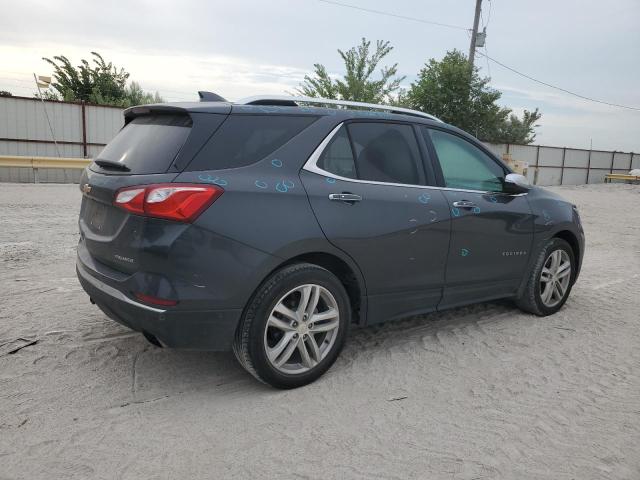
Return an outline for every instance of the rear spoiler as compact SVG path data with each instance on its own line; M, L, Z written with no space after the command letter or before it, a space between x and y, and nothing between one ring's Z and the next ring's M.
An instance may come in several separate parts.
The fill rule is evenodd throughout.
M135 118L143 115L158 114L189 115L193 113L208 113L228 115L231 111L231 104L227 102L204 103L194 102L182 102L178 103L170 103L143 105L130 107L124 110L125 125Z

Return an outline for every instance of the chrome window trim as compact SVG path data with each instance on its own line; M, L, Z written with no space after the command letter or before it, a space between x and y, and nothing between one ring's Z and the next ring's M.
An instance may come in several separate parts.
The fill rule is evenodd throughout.
M341 122L330 132L314 151L302 168L303 170L338 180L360 184L389 186L406 187L420 189L425 189L462 192L486 194L495 194L513 196L520 196L525 195L528 193L514 194L508 194L504 192L498 192L462 189L429 185L420 185L396 183L373 181L356 179L345 177L323 170L317 166L317 162L323 152L340 129L347 122Z

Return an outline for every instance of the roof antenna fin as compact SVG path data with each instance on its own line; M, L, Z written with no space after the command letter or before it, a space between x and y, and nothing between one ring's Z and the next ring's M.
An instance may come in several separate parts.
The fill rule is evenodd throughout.
M201 102L227 102L227 100L220 96L212 92L204 91L198 91L198 94Z

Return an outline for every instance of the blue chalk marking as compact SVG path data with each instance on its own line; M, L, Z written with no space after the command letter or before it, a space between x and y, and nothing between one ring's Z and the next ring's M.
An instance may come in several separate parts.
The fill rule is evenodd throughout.
M272 166L279 168L283 166L283 162L279 159L273 159L271 162Z
M479 214L481 211L480 207L479 207L475 206L477 207L473 207L472 212L475 214Z
M334 184L336 183L336 179L335 178L327 177L326 176L325 181L330 184Z
M453 216L455 217L459 217L461 213L459 209L455 207L454 206L451 210Z
M431 217L430 222L433 222L437 220L437 212L433 210L430 210L429 213L431 214L432 218Z
M470 250L466 249L467 248L462 248L460 251L460 255L464 257L471 255L470 254Z
M213 177L210 175L199 175L198 177L200 181L211 183L220 186L224 186L229 185L227 181L216 176L217 177Z
M255 186L259 188L264 189L268 187L268 185L266 182L258 180L255 181Z
M426 193L422 193L422 194L418 196L418 201L423 204L427 204L430 200L430 195Z
M285 193L294 188L294 182L290 180L283 180L282 182L278 182L275 187L278 192Z
M260 106L258 107L261 112L268 113L275 113L281 110L279 106Z
M493 203L497 203L498 200L497 199L495 196L490 196L489 199L489 201Z

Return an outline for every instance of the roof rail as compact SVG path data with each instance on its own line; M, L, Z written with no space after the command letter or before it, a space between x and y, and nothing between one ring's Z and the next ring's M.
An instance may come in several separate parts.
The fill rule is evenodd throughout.
M373 104L360 102L339 100L302 96L270 95L258 95L244 98L237 101L236 104L247 105L265 105L294 106L298 103L307 103L316 104L335 105L383 110L392 113L411 115L426 118L440 122L443 121L434 116L420 111L399 107L388 105Z

